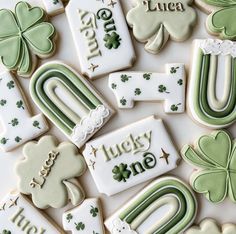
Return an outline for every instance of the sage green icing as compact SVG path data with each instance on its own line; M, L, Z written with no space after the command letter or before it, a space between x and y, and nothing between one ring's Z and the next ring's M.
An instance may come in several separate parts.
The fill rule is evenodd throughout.
M210 5L212 5L220 7L228 7L232 5L235 5L236 4L236 0L201 0L204 2Z

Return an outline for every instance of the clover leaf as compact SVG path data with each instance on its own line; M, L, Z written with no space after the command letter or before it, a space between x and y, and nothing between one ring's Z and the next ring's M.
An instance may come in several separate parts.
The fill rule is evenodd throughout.
M49 57L54 50L54 46L53 39L55 35L55 29L53 25L45 21L46 17L45 13L43 9L39 7L32 7L26 2L23 1L16 4L15 9L15 13L7 9L2 9L0 12L0 22L5 22L0 24L0 57L3 64L9 70L17 71L18 75L28 76L31 74L34 68L33 62L36 54L40 57Z
M73 218L73 215L70 213L68 213L66 217L66 218L68 222L69 224L70 222Z
M143 73L143 78L147 80L150 80L151 78L152 73L145 73L144 75Z
M195 191L204 194L208 200L214 203L218 203L224 200L227 194L233 202L236 202L236 185L234 181L236 180L236 144L225 131L221 130L214 132L210 135L202 136L198 141L195 149L188 145L183 148L181 152L182 155L185 160L199 169L191 175L191 184Z
M140 88L136 88L134 92L135 94L135 96L137 96L141 94L142 93Z
M127 104L127 100L123 97L122 98L120 101L121 105L124 106Z
M76 229L76 230L81 231L79 230L84 230L85 228L85 224L81 222L77 223L75 223Z
M122 74L121 77L121 81L125 83L126 82L131 78L132 78L132 77L125 74Z
M168 93L166 94L170 93L167 91L167 87L164 85L159 85L158 90L160 93Z
M19 124L19 120L16 118L14 118L14 120L13 118L9 124L13 126L14 127L18 125Z
M113 48L116 49L120 46L121 42L120 44L121 39L119 35L115 32L110 33L112 34L106 34L104 38L105 43L106 41L105 46L106 48L111 49Z
M0 101L0 105L3 106L8 102L4 99L3 99L1 100Z
M2 234L11 234L11 231L10 231L6 229L5 228L2 232Z
M24 109L24 104L22 100L18 101L16 103L17 108L19 108L20 110L20 108Z
M114 175L113 174L113 178L119 182L124 181L122 182L126 182L127 178L128 180L131 174L131 171L127 169L127 164L125 164L121 163L119 166L115 166L112 171Z
M181 105L181 103L177 103L179 104L175 104L171 105L171 109L170 107L171 111L175 112L178 111L179 107L177 107Z
M92 207L91 208L90 212L93 217L96 217L99 211L97 207L90 206Z

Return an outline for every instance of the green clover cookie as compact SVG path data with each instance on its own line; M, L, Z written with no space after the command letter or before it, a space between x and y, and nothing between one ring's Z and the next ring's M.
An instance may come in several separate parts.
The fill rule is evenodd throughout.
M35 67L36 59L36 55L42 58L49 57L53 53L55 49L54 40L56 33L55 29L53 25L45 21L46 16L44 10L39 7L32 7L26 2L18 2L15 7L15 13L7 9L0 9L0 53L1 61L5 66L8 70L15 71L19 74L18 75L27 77L31 75Z
M31 142L26 144L23 149L24 159L19 162L16 168L16 171L19 178L18 188L21 193L29 195L31 194L33 202L38 208L44 209L49 207L60 208L65 206L70 199L73 205L78 205L84 198L84 193L82 189L74 178L78 177L84 173L86 169L86 165L83 157L79 155L76 146L69 142L65 142L58 145L56 139L52 136L44 136L37 142Z
M223 130L219 130L209 135L202 136L197 142L195 149L188 145L184 146L181 152L182 155L185 160L199 169L193 173L191 177L191 184L193 188L196 192L203 193L210 202L217 203L221 202L228 196L234 202L236 202L236 146L235 141L232 141L229 135Z

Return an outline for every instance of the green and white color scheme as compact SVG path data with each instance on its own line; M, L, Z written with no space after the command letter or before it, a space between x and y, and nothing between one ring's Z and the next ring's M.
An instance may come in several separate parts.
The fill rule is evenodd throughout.
M181 233L194 221L197 210L197 204L194 195L189 187L185 183L178 179L173 177L164 177L154 181L146 187L121 208L113 215L105 221L105 225L112 234L176 234Z
M134 8L129 11L127 15L127 21L129 25L133 28L133 32L134 36L137 40L141 42L146 43L145 48L148 52L156 54L164 47L167 42L169 38L175 41L184 41L191 35L193 27L195 26L197 20L197 16L196 12L192 6L193 0L133 0L136 4Z
M185 110L185 99L186 77L184 65L176 63L178 64L166 64L165 71L166 69L166 73L137 72L119 72L110 74L109 79L109 87L114 93L116 97L119 108L133 108L135 101L164 101L164 108L166 113L183 113Z
M18 189L21 193L32 196L32 200L36 207L43 209L50 207L56 208L60 208L68 204L69 199L73 205L78 205L83 201L85 196L83 190L75 178L81 176L86 170L86 164L83 157L79 153L77 147L73 144L69 142L58 143L56 138L52 136L44 136L37 142L31 142L26 144L23 149L24 158L19 161L16 167L16 173L19 179L18 184Z
M42 0L44 4L45 9L48 15L53 16L61 13L64 12L64 6L62 0Z
M37 70L31 78L30 87L31 96L36 104L49 119L76 145L80 147L96 132L109 120L113 113L113 111L104 101L101 97L82 76L77 73L70 67L60 62L55 61L55 62L46 63Z
M132 43L126 22L119 0L76 0L70 0L66 8L66 13L80 62L82 73L92 79L105 74L130 67L135 59L135 55Z
M189 145L184 146L181 152L184 159L192 165L198 169L193 172L190 179L190 182L193 188L196 192L204 194L208 200L214 203L218 203L223 201L227 196L232 200L230 201L236 202L236 182L235 184L236 176L236 145L235 140L232 140L228 133L222 130L213 132L211 135L204 135L198 139L197 143L194 149Z
M42 114L40 114L33 116L29 113L28 106L26 102L23 94L17 82L13 77L13 75L7 71L0 74L0 118L3 125L3 130L0 134L0 148L5 151L10 151L26 142L35 138L43 134L48 130L48 126L44 117Z
M105 230L103 222L102 212L100 204L100 201L96 198L88 198L90 199L85 199L84 202L77 207L64 213L62 218L63 226L64 230L69 231L73 234L105 234Z
M205 40L195 40L193 44L194 50L189 86L188 103L190 114L197 122L210 128L222 128L230 125L236 121L236 91L235 87L236 81L236 72L235 68L236 62L236 43L229 41L224 41L213 39L207 39Z
M6 195L0 203L0 234L24 234L28 233L28 234L32 233L39 234L64 234L65 232L61 229L45 215L38 211L26 197L15 191Z
M210 218L205 218L207 219L202 220L199 226L194 226L190 228L186 231L186 234L235 234L236 232L236 225L230 223L224 224L221 226L214 220Z
M109 196L125 190L136 185L149 180L176 168L179 160L179 156L167 132L161 119L157 119L153 116L147 118L97 138L87 143L83 153L84 156L90 171L100 193L104 193Z
M56 35L56 31L54 27L51 23L46 22L46 15L44 10L40 7L32 7L26 2L21 1L16 4L14 12L8 9L0 9L0 56L2 64L10 71L16 71L18 75L28 77L32 74L35 68L37 61L37 56L41 58L45 58L51 56L55 50L54 40Z

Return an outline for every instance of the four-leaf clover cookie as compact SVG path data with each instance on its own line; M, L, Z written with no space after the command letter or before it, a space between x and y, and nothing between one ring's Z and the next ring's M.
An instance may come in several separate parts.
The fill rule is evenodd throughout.
M169 37L175 41L183 41L187 39L190 35L193 27L196 23L197 17L195 10L190 6L193 1L191 0L174 0L170 1L162 0L136 0L136 6L128 12L127 17L128 24L133 28L133 32L136 39L141 42L146 43L145 48L148 52L153 53L158 53L164 46L167 42Z
M54 26L51 23L45 22L46 17L45 13L43 9L39 7L32 7L26 2L18 2L15 7L15 13L7 9L0 9L0 56L2 64L10 71L16 71L18 75L27 77L31 75L35 68L36 60L36 55L41 58L43 58L51 56L55 49L54 40L56 33Z
M76 146L69 142L65 142L58 145L57 140L52 136L44 136L37 142L31 142L26 144L23 149L24 159L19 162L16 168L16 171L19 178L18 188L21 193L32 196L33 203L39 208L44 209L49 207L60 208L65 206L70 199L73 205L77 205L83 201L84 197L84 192L74 177L80 177L86 170L86 164L84 159L78 152Z
M195 149L188 145L184 146L181 152L184 159L188 162L194 166L199 169L192 174L190 181L193 188L196 192L203 193L210 202L217 203L221 202L228 196L234 202L236 202L236 144L225 131L221 130L214 132L210 135L205 135L201 137L197 142Z

